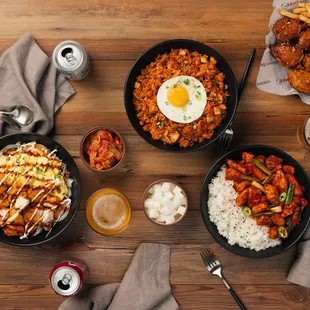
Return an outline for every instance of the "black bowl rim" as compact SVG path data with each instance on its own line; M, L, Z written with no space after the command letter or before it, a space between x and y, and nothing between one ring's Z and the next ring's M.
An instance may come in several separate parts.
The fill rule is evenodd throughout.
M173 39L167 40L157 43L146 50L139 56L131 67L129 71L125 80L124 87L124 103L127 115L130 122L132 126L141 138L145 141L161 151L173 153L188 153L198 151L203 149L207 147L211 144L215 142L227 129L231 124L235 116L237 110L238 104L238 91L236 79L234 74L230 66L224 57L218 52L214 49L207 45L201 42L193 40L187 39L183 39ZM232 87L234 87L235 91L235 103L232 114L229 121L226 126L222 128L220 133L214 138L203 141L205 142L194 149L192 147L188 148L182 148L174 150L170 149L163 149L156 145L152 144L148 141L142 136L140 134L136 129L132 120L128 115L128 107L126 103L126 95L128 91L128 82L132 71L137 64L147 53L156 48L163 45L169 44L175 42L179 42L190 43L206 47L213 51L217 56L217 57L221 59L227 68L228 71L230 71L232 77L233 83ZM219 129L222 127L220 126L217 128Z
M77 200L77 207L72 214L70 219L69 219L67 224L57 233L49 238L47 238L44 240L37 242L30 243L26 244L20 244L13 242L1 240L1 238L0 237L0 242L10 245L14 246L23 247L30 247L40 245L49 242L58 236L65 231L72 222L74 219L79 209L82 197L82 195L80 194ZM59 143L53 139L38 133L26 133L20 132L22 133L16 133L10 134L0 137L0 141L5 138L7 138L18 135L26 136L31 135L37 136L46 139L55 144L59 146L71 157L74 164L78 172L77 179L78 177L78 182L79 192L81 193L82 187L82 185L81 176L78 168L73 158L69 152Z
M228 242L218 238L221 235L217 232L214 232L208 229L208 223L203 215L203 209L208 200L205 194L205 190L209 184L206 184L206 180L213 171L216 165L226 157L230 154L238 151L242 152L243 149L252 148L265 148L269 150L274 150L283 154L288 158L295 162L296 166L307 176L307 174L303 167L299 163L299 162L290 155L284 151L280 149L276 148L272 146L259 144L253 144L249 145L243 145L228 152L221 156L212 166L205 177L201 188L200 197L200 207L201 215L203 219L205 225L208 231L214 240L221 246L231 253L243 257L256 259L267 258L279 255L289 249L297 243L303 235L307 229L310 223L310 216L303 230L294 242L293 242L286 247L280 250L277 254L265 252L271 249L275 249L279 246L260 251L256 251L257 255L253 256L249 256L240 252L236 253L232 252L229 246ZM252 250L238 246L239 245L232 245L238 249L240 249L243 251L252 251ZM225 237L222 238L226 239Z

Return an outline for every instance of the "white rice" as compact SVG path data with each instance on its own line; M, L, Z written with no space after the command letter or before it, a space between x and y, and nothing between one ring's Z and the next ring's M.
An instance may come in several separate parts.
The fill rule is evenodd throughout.
M233 187L233 181L229 181L225 180L226 166L224 165L209 185L209 192L208 207L210 219L216 226L220 234L225 237L230 245L239 245L240 247L247 248L258 251L277 246L281 243L281 239L272 239L268 237L268 226L259 226L256 224L256 220L243 214L242 209L236 205L235 200L238 194Z

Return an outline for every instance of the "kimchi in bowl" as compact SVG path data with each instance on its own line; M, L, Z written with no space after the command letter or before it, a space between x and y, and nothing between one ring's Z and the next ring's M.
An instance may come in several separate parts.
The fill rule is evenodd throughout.
M90 169L97 172L104 172L111 171L120 166L123 161L125 157L126 149L124 140L118 132L112 128L106 127L95 127L87 132L82 139L80 146L80 155L84 164Z

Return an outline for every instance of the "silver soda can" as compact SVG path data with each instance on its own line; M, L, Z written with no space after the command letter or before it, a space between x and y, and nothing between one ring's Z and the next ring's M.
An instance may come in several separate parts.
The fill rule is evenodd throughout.
M87 265L83 262L77 259L70 259L72 260L63 261L55 266L51 271L49 277L49 281L50 285L57 294L63 296L72 296L78 294L81 290L88 275L88 270Z
M91 66L90 59L85 49L76 41L68 40L69 41L64 41L57 45L53 52L53 56L52 57L53 63L58 70L68 79L73 80L80 80L85 78L88 74L90 70Z

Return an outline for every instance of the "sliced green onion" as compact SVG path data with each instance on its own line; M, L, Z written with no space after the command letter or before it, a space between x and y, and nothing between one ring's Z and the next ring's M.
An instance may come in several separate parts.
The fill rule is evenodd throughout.
M267 176L263 181L262 183L263 185L267 183L270 177L271 176Z
M246 180L259 182L260 181L256 178L251 176L241 174L240 177L241 175L241 179Z
M287 192L286 201L285 199L285 204L290 204L292 203L295 187L295 185L294 184L290 184Z
M252 210L248 207L246 206L242 208L242 212L247 216L251 216L252 214Z
M253 158L255 159L252 159L252 163L261 170L269 176L273 173L263 164L257 159Z
M266 215L270 216L274 214L274 212L265 212L263 213L253 214L252 216L258 217L262 215Z

